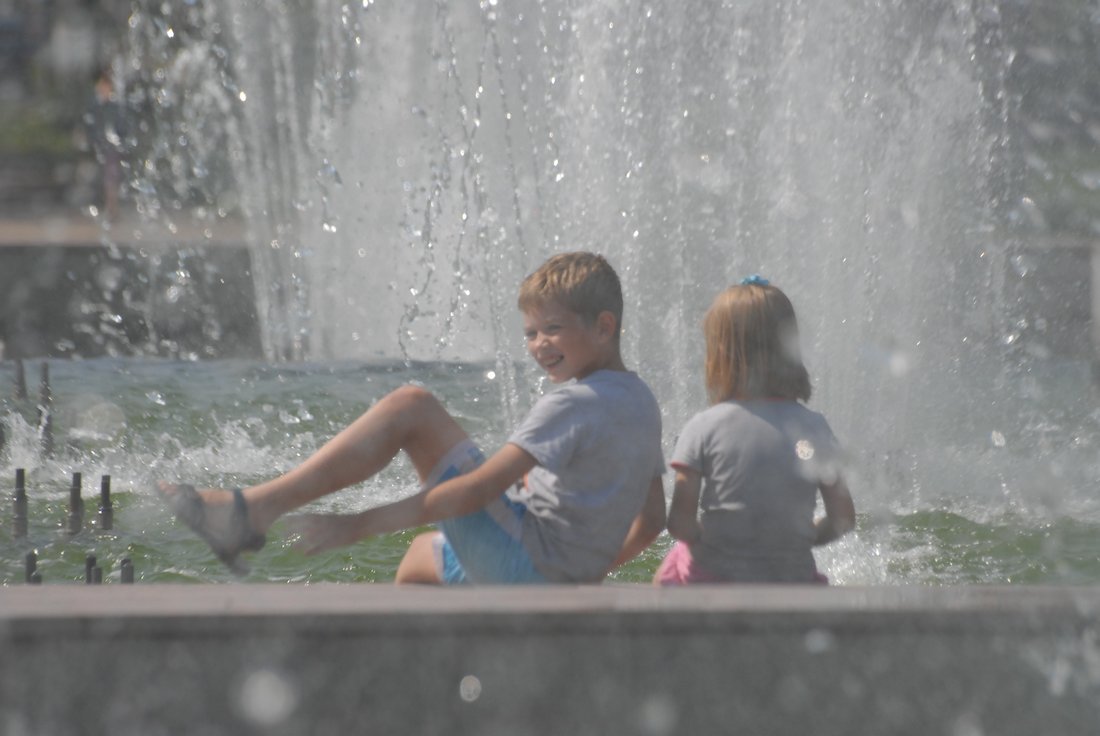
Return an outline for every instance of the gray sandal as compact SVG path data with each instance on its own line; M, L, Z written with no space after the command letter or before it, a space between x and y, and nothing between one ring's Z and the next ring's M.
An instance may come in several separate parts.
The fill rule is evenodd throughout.
M249 566L238 557L242 552L259 550L266 544L266 535L253 530L249 522L247 503L240 488L232 488L233 504L231 515L229 542L214 538L209 532L205 513L206 505L194 487L189 484L178 484L176 493L169 498L168 502L176 517L206 542L217 557L224 564L236 575L248 574Z

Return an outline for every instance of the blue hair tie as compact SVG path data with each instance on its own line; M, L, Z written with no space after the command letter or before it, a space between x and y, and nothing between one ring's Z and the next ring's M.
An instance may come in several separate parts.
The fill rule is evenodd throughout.
M759 274L751 274L740 281L740 285L746 285L767 286L770 282Z

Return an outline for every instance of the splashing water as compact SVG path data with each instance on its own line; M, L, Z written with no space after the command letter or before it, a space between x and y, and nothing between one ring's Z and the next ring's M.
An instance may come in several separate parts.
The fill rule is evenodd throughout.
M1072 390L1027 389L1041 360L1005 337L1021 319L1004 288L1005 269L1028 275L1003 228L1005 202L1012 197L1000 17L983 3L850 1L845 3L753 2L694 5L601 2L347 3L137 5L132 17L128 93L152 112L138 205L152 218L194 205L212 219L240 211L247 220L266 358L334 365L426 361L425 365L476 364L497 416L514 423L539 385L524 359L513 295L521 278L552 252L579 248L603 251L619 271L626 295L624 356L659 393L669 442L687 417L702 407L700 317L714 294L747 273L761 272L791 295L799 314L815 402L853 454L853 481L867 531L823 553L848 581L1009 579L997 564L987 579L968 562L944 573L941 556L1016 556L997 544L1002 529L1024 529L1037 540L1053 528L1077 540L1066 519L1098 519L1088 486L1095 469L1095 420L1073 404ZM300 410L335 427L362 408L362 394L321 409L298 391L236 417L200 415L156 452L212 476L249 470L224 466L214 455L257 456L256 468L288 466L324 438ZM152 385L170 413L195 400ZM289 444L253 433L257 421L288 430ZM967 542L953 535L969 523L979 526ZM1052 579L1078 579L1072 564Z

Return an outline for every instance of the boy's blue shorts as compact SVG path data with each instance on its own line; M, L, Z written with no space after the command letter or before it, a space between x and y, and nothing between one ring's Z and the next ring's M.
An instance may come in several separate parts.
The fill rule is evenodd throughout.
M483 509L464 516L440 521L437 526L442 531L433 542L436 570L443 582L449 584L475 583L480 584L535 584L550 582L536 570L527 551L521 541L522 518L527 512L527 508L502 495ZM455 446L444 456L430 474L423 487L429 488L454 477L469 472L484 462L484 455L471 440L467 439Z

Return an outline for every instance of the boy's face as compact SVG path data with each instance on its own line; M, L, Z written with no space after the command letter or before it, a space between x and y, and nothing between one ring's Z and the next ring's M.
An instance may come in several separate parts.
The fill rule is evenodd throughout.
M589 324L578 314L557 302L549 301L538 305L524 312L524 328L528 352L545 371L553 383L560 383L573 379L582 379L597 370L613 367L615 352L607 322L614 323L614 317L608 312L602 313L595 323Z

